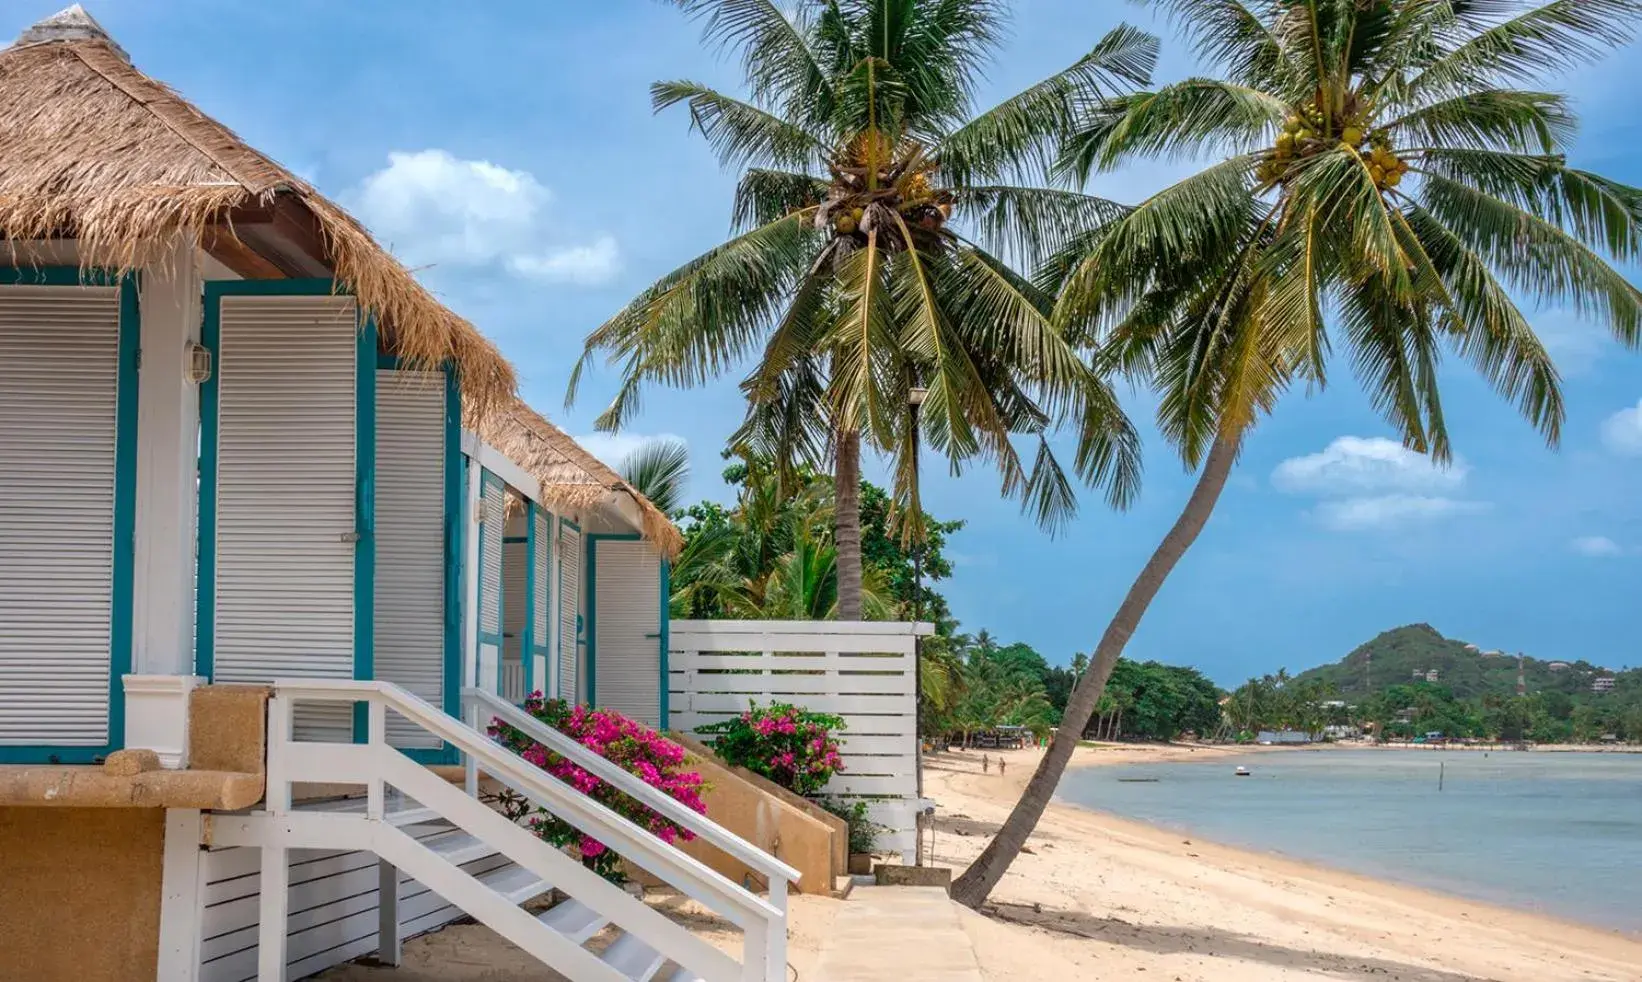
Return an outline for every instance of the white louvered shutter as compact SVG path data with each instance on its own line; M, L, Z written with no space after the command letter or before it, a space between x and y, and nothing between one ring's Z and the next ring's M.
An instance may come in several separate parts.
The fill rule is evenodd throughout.
M354 673L355 573L355 399L356 311L349 297L223 297L218 361L219 407L214 681L263 683L282 678L352 679ZM301 740L350 741L351 711L346 704L298 704L295 729Z
M112 613L119 310L118 288L0 286L0 745L101 746L109 743L108 727Z
M531 558L534 574L532 582L531 613L531 650L527 655L532 659L534 687L541 692L549 691L548 674L551 656L550 637L550 585L554 574L551 567L552 547L552 516L534 507L529 514L532 525L534 554Z
M486 471L481 480L481 497L482 519L479 532L480 539L479 622L479 660L481 665L500 663L503 606L502 581L504 550L505 506L505 488L501 481Z
M441 709L444 697L445 559L445 376L440 372L380 370L376 372L377 425L375 508L374 663L375 677L401 686ZM438 748L442 741L395 713L386 715L389 741L399 747Z
M596 566L595 613L596 703L654 727L660 723L660 573L658 557L644 542L621 540L597 540L594 556Z
M502 677L504 697L516 703L523 701L525 694L523 650L523 638L527 614L526 578L528 561L527 543L522 541L504 542L502 579L503 589L503 620L504 628Z
M578 672L580 640L577 628L580 608L582 551L580 531L561 522L559 541L559 578L558 697L572 703L580 701Z

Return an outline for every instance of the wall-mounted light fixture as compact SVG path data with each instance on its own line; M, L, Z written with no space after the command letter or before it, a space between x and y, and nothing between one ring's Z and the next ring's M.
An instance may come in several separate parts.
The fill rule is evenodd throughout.
M186 363L185 370L189 381L199 385L206 382L212 377L213 367L213 359L211 350L196 342L190 342L186 349Z

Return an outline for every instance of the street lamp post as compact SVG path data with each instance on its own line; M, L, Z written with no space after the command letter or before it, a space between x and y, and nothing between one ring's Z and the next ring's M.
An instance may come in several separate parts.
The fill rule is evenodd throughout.
M915 866L923 866L923 836L926 819L922 803L924 794L922 755L923 724L922 673L922 635L914 633L915 755L915 787L919 803L916 818ZM926 387L914 386L908 392L909 427L912 483L910 505L921 510L920 481L920 410L928 394ZM915 630L922 616L922 558L925 540L921 532L921 514L911 519L917 521L918 536L913 542L914 581L913 604Z

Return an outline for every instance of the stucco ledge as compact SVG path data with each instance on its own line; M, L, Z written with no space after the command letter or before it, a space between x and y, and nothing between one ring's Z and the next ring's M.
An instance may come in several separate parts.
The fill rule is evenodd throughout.
M0 807L57 807L170 808L214 810L238 810L248 808L262 799L265 781L262 774L201 770L150 770L128 775L112 774L103 766L0 765Z

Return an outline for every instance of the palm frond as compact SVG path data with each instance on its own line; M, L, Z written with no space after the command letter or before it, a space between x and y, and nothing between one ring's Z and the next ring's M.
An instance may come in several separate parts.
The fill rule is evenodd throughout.
M1609 50L1627 43L1635 36L1635 22L1642 13L1642 0L1551 0L1478 32L1444 53L1411 79L1406 88L1417 97L1435 98L1490 84L1527 81L1575 69L1595 60ZM1514 9L1520 4L1490 4L1495 8Z
M1565 96L1556 93L1492 89L1476 92L1467 92L1418 108L1387 124L1387 129L1405 134L1414 146L1487 148L1516 152L1550 153L1571 142L1578 123Z
M691 125L704 136L724 167L758 165L781 169L820 168L830 151L822 137L798 124L750 103L735 99L698 83L686 81L664 81L651 84L652 108L657 112L681 103L687 104L691 117Z
M986 185L967 188L957 202L954 216L972 223L978 240L990 250L1003 253L1027 267L1035 267L1080 238L1094 233L1129 212L1126 206L1104 198L1061 189L1021 186Z
M682 508L690 477L689 450L685 441L674 439L651 440L631 453L623 460L620 470L624 479L663 512L671 514Z
M806 35L809 24L791 19L773 0L672 0L688 16L705 20L702 37L709 43L741 52L744 76L750 91L761 105L777 107L781 114L810 126L820 126L831 114L831 91L829 75Z
M1125 24L1113 29L1077 62L987 111L950 133L934 150L944 180L961 189L972 184L1046 174L1053 159L1052 142L1067 130L1081 106L1114 97L1124 88L1148 84L1160 48L1155 36Z
M1054 170L1086 183L1092 175L1139 157L1194 158L1212 154L1242 154L1268 143L1288 111L1285 101L1260 90L1211 78L1190 78L1153 92L1138 92L1092 106L1065 142Z
M817 206L826 199L829 187L827 180L810 175L790 171L750 168L743 175L737 185L732 218L732 228L739 231L765 225L799 211Z
M1269 1L1256 0L1259 12L1241 0L1146 0L1150 5L1166 11L1172 23L1186 34L1201 62L1224 70L1229 80L1241 85L1281 89L1293 73L1287 49L1271 28L1268 19Z

